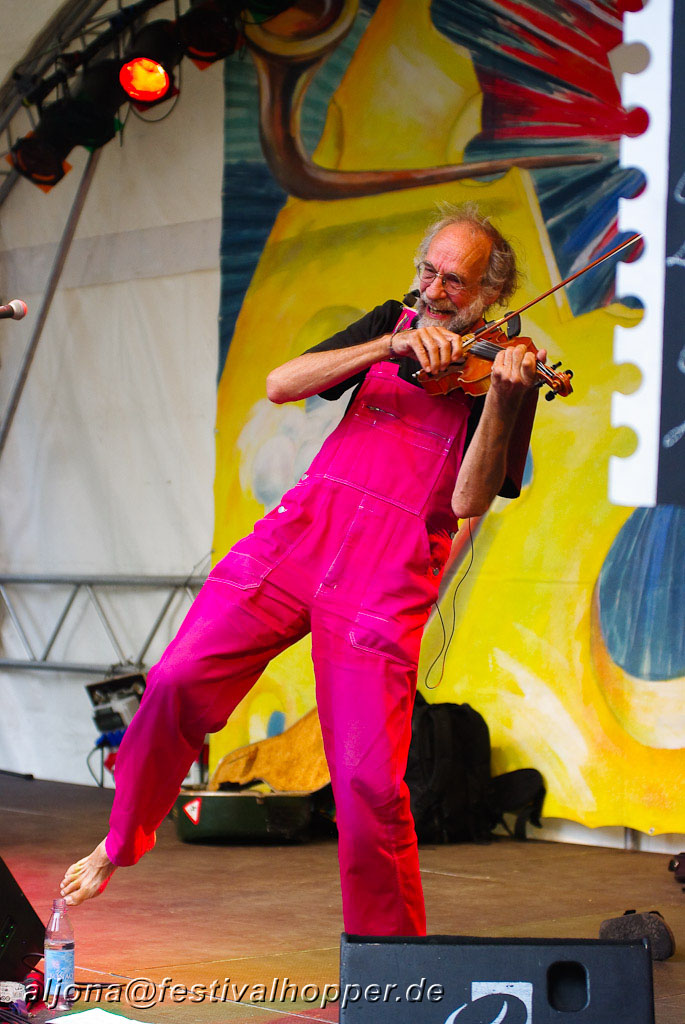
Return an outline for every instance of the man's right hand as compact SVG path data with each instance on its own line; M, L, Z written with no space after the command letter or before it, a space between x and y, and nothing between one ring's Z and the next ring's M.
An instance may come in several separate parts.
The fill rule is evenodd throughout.
M435 373L462 359L461 337L438 325L431 325L395 334L385 334L367 342L339 349L305 353L274 369L267 378L267 396L277 404L298 400L323 391L380 361L389 359L390 345L396 355L413 357L428 373Z
M393 335L391 341L392 349L397 356L408 356L417 360L425 371L433 374L446 369L451 364L459 362L463 359L461 335L453 333L438 325L429 325L410 330L399 332Z

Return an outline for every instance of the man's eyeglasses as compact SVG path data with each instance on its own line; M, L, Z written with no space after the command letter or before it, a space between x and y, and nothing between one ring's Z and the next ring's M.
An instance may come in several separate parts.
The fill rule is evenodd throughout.
M467 291L468 289L459 276L453 273L440 274L436 268L431 264L425 261L420 261L417 266L420 284L423 287L428 287L436 278L440 278L443 287L448 296L455 298Z

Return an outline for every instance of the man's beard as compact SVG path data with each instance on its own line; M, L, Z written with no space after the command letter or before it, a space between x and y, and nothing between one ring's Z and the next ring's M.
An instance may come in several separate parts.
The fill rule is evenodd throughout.
M475 322L479 320L487 306L479 294L468 306L458 307L449 302L439 304L429 303L434 309L453 312L453 317L442 325L448 330L461 334L468 330ZM413 326L418 327L429 326L436 323L430 316L425 316L425 310L429 304L421 294L415 306L419 315Z

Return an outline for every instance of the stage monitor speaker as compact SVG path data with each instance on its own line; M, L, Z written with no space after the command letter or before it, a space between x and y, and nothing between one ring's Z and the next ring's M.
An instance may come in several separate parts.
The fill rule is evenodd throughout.
M2 859L0 857L0 981L22 981L43 955L45 927L19 885Z
M421 938L379 938L343 934L341 946L340 1024L525 1024L654 1024L652 966L648 942L558 939L515 939L436 936Z

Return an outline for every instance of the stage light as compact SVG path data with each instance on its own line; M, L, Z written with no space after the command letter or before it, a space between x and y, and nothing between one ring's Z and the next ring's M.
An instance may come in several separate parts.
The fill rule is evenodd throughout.
M100 733L108 733L114 730L125 729L130 723L138 707L145 688L145 679L140 673L114 677L86 685L86 689L93 706L93 719Z
M183 15L177 21L179 41L185 55L189 57L199 68L203 69L233 53L236 48L239 35L236 25L236 20L244 5L244 0L237 0L233 3L222 0L206 0L195 4Z
M18 172L47 191L64 177L69 168L65 158L75 146L81 145L92 151L104 145L114 137L117 128L116 111L126 97L118 82L119 61L107 60L92 65L85 69L76 91L43 108L38 125L34 131L16 142L10 151L9 159Z
M170 77L162 65L147 57L136 57L122 66L120 73L120 81L126 93L134 100L149 102L161 100L167 95L170 85Z
M70 168L65 159L72 147L71 143L63 133L60 122L60 107L66 101L59 101L46 108L43 118L35 131L17 141L10 151L9 160L18 172L47 191L60 180Z
M124 58L119 77L120 83L127 95L138 104L149 106L162 101L170 96L174 89L174 79L173 70L182 57L176 24L167 20L157 20L145 25L135 36L131 45Z

